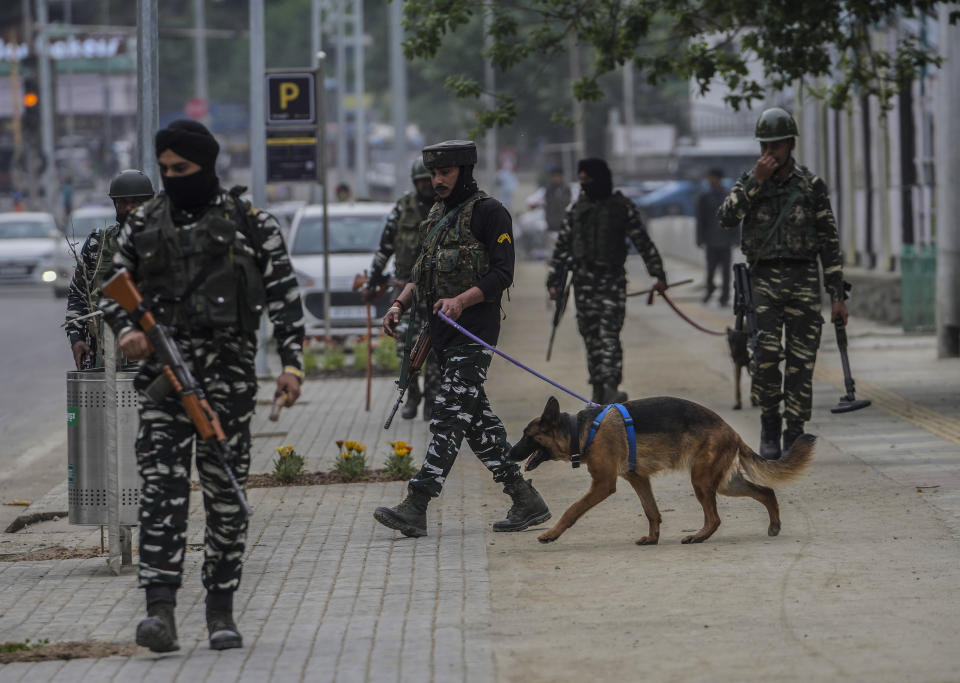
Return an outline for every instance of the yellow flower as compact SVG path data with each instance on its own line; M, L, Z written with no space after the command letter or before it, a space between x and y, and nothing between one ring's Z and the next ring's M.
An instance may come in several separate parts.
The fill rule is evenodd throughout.
M294 448L289 445L278 447L277 446L276 451L282 459L289 456L294 453Z
M351 451L349 450L345 450L342 455L343 459L347 459L351 457Z
M356 442L354 451L355 450L361 453L366 451L366 446L361 443L357 443Z

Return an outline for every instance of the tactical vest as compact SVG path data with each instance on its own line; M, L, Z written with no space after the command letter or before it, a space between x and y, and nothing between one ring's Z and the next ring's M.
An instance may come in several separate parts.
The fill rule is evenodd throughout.
M420 244L419 225L424 220L416 192L409 192L400 199L400 211L394 243L395 274L398 279L406 281L409 277L418 256Z
M132 236L139 257L138 284L159 321L168 325L207 328L237 327L246 331L256 330L266 302L264 282L260 269L249 251L255 242L248 234L250 229L243 214L247 206L221 194L222 204L210 206L200 219L188 229L175 226L172 220L168 198L163 193L145 206L145 229Z
M820 247L816 229L815 194L811 175L804 167L796 166L797 173L791 173L786 182L766 181L753 199L750 209L743 220L741 245L748 262L784 258L804 260L816 260ZM752 177L752 170L745 178Z
M475 238L470 229L474 205L489 196L480 190L455 209L456 215L447 220L447 224L434 229L444 219L442 202L437 202L431 210L426 220L421 223L419 232L421 247L412 275L412 281L417 284L418 291L426 295L424 301L430 306L439 299L455 297L476 284L490 269L489 256L484 245Z
M619 192L614 192L609 198L593 201L581 195L571 210L571 250L575 263L587 266L614 267L622 267L626 259L626 233L629 207L626 203L630 201Z

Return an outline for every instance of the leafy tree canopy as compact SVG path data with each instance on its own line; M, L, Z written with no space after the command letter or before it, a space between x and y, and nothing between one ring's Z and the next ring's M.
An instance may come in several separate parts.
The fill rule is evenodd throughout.
M939 0L826 0L818 3L793 0L679 0L666 2L646 0L404 0L407 58L433 59L444 44L456 43L459 27L475 23L476 16L491 13L485 29L490 43L484 54L500 72L509 72L528 60L563 60L572 41L593 49L594 57L584 76L572 84L573 94L582 101L597 101L605 98L600 78L631 60L638 76L652 86L679 79L693 82L703 94L719 79L727 88L726 102L735 109L765 99L768 87L779 91L798 81L809 83L819 77L829 77L829 87L813 91L835 108L842 108L853 93L877 96L883 107L889 107L893 96L925 68L939 64L939 58L907 31L900 34L892 51L876 49L873 32L898 18L913 19L936 11ZM511 122L516 115L516 93L499 91L494 107L477 112L477 131ZM480 82L468 74L453 74L447 77L445 85L460 97L479 97L484 91ZM748 66L755 59L762 67L762 82L751 76ZM953 12L952 23L960 12Z

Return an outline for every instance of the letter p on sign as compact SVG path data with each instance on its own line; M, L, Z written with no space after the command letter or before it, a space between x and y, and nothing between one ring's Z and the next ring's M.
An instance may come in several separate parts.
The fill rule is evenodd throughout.
M279 87L280 89L279 95L280 101L280 106L282 110L287 110L290 101L294 101L299 97L300 89L298 85L294 82L285 81L281 83Z

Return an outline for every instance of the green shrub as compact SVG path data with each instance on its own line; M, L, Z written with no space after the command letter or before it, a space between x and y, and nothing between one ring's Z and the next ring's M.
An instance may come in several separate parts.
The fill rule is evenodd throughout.
M411 454L412 450L411 446L402 441L396 441L394 442L388 442L393 451L387 459L385 466L385 470L391 477L401 480L407 480L413 477L416 472L416 468L413 464Z
M322 361L322 369L325 371L334 371L343 369L345 365L345 354L342 348L330 346L324 350Z
M348 481L352 481L358 479L366 474L367 468L365 456L366 447L361 443L353 441L337 441L340 453L334 470Z
M274 469L273 474L280 482L289 483L296 480L304 471L305 462L304 458L297 453L292 446L283 446L276 449L277 457L274 461Z
M399 371L400 363L396 350L396 343L394 339L386 335L381 335L378 339L373 352L373 363L376 367L395 372Z
M303 348L303 367L304 373L308 375L316 373L318 369L318 363L316 353L310 348Z

